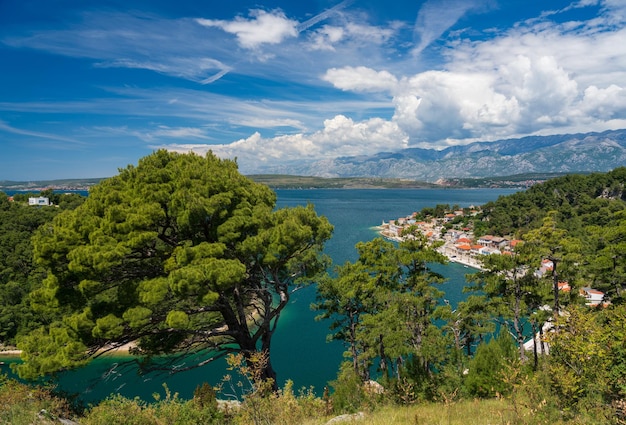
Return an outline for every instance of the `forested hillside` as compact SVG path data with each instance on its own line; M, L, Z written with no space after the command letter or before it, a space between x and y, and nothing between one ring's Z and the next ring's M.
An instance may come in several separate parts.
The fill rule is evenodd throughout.
M580 286L592 286L603 291L616 302L623 296L622 286L626 280L626 168L619 168L610 172L587 175L571 175L554 179L532 187L525 191L501 198L484 206L482 220L476 223L477 232L484 234L512 235L518 238L531 237L542 239L544 254L557 257L562 263L559 272L560 279L569 280Z
M35 194L47 197L54 205L41 207L27 205L29 194L19 194L10 198L0 191L0 343L11 345L15 343L15 337L19 332L24 333L37 327L41 324L43 318L33 313L29 307L27 295L33 290L39 287L46 272L37 267L33 260L31 238L40 226L51 221L53 217L63 210L70 210L81 204L85 198L75 194L64 195L47 191ZM29 196L36 196L33 192Z

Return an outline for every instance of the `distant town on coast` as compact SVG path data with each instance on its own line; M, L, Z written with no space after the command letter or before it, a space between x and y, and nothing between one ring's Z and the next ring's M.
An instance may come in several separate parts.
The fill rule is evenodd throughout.
M561 175L564 173L536 173L484 178L465 178L439 179L435 182L428 182L408 179L369 177L351 177L331 178L308 176L278 175L248 175L251 179L275 189L320 189L325 188L368 189L404 188L408 189L427 188L516 188L523 189ZM0 191L29 191L36 192L50 189L59 191L68 190L87 190L105 178L89 178L87 179L69 179L26 181L18 181L0 180Z
M437 251L447 257L449 261L455 262L474 269L483 270L481 256L492 255L514 255L516 247L524 242L509 236L482 235L477 237L474 233L471 218L477 217L481 211L481 206L470 206L466 208L442 211L434 216L426 215L416 212L408 216L384 221L378 228L379 232L383 237L398 242L414 237L414 229L426 237L429 243L438 245ZM590 287L584 287L580 289L579 294L586 299L585 303L591 306L606 305L610 302L605 300L605 293ZM545 258L535 273L536 277L550 276L554 268L553 262ZM559 281L557 285L560 292L571 292L571 287L567 281Z
M409 216L383 221L379 228L379 232L384 237L399 242L413 235L406 231L414 227L432 243L443 243L436 249L450 260L477 269L481 269L481 263L477 257L481 255L499 254L510 255L518 241L509 237L502 237L490 235L485 235L476 239L470 224L463 218L476 217L480 211L480 206L471 206L467 208L444 212L443 217L428 217L420 218L417 212Z

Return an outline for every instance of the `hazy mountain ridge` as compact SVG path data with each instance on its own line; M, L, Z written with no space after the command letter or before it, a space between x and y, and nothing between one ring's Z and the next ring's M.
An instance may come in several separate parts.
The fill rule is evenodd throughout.
M282 175L273 179L271 183L265 181L267 177L260 178L263 182L280 187L325 187L332 185L343 187L407 187L407 179L422 187L428 183L457 179L478 179L525 175L536 175L574 173L604 172L626 165L626 129L595 133L543 136L534 136L490 142L478 142L462 146L454 146L439 151L432 149L411 148L396 152L382 152L369 156L342 157L315 161L294 161L247 170L246 175ZM10 181L0 181L0 190L38 190L50 187L66 189L85 188L97 183L100 179L66 179L64 180L20 182ZM348 181L322 182L302 179L306 177L341 179L361 178L366 179L385 179L385 181ZM296 182L284 176L296 176L301 179ZM394 179L402 181L386 181Z
M626 165L626 130L615 130L599 133L574 134L546 136L531 136L518 139L509 139L492 142L477 142L463 146L450 147L440 151L416 148L411 148L396 152L382 152L370 156L342 157L280 167L280 171L269 166L259 171L264 173L279 172L283 174L304 175L324 177L373 177L400 178L427 181L434 181L444 178L457 178L505 176L526 173L564 173L571 172L608 171L617 167Z

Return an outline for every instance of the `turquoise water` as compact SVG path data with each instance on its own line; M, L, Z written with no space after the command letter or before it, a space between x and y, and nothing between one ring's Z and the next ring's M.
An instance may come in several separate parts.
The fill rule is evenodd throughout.
M516 191L508 189L387 189L383 190L312 189L308 190L277 190L279 207L313 204L318 214L326 216L335 227L333 238L326 244L326 251L336 265L356 259L355 244L360 241L369 240L377 236L374 227L385 221L408 215L425 207L433 207L438 204L458 205L464 207L483 204ZM316 313L310 310L310 304L315 301L315 288L311 286L298 291L282 315L272 343L272 361L281 386L288 379L294 381L295 388L313 386L319 394L327 383L335 378L344 348L339 342L327 343L328 323L314 321ZM84 369L61 374L59 387L71 393L78 393L85 402L97 401L114 392L130 397L138 396L151 402L153 393L164 393L162 385L165 381L170 390L185 398L191 397L196 386L205 381L216 386L227 373L225 362L221 361L187 372L164 374L139 375L135 366L127 363L129 358L97 359ZM446 297L453 305L463 298L464 275L473 270L453 263L446 266L439 266L435 269L449 279L441 288L446 292ZM1 366L3 372L8 371L8 364Z

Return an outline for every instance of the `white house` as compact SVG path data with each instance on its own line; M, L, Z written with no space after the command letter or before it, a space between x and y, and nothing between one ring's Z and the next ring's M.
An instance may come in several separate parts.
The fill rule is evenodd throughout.
M584 287L580 289L580 295L586 298L586 305L591 306L595 306L600 305L603 301L604 297L604 293L595 289L588 287Z
M49 198L39 196L41 197L30 197L29 200L29 205L40 206L49 206L50 204Z
M501 251L496 248L490 247L481 247L478 251L479 254L484 255L501 254Z

